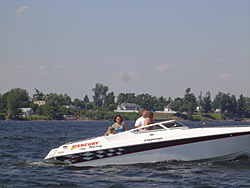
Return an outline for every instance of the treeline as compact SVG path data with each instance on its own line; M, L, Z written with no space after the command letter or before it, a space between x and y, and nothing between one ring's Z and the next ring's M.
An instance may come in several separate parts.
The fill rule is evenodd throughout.
M35 93L31 98L25 89L17 88L12 89L4 94L0 94L0 118L5 116L8 118L20 118L22 114L20 108L31 108L34 110L36 117L40 117L44 119L53 120L60 120L64 119L64 115L73 115L81 119L110 120L112 119L114 114L113 111L118 107L116 106L124 102L134 103L147 110L158 111L163 111L165 106L174 111L181 113L185 113L190 121L194 113L206 114L204 113L212 113L216 111L222 114L234 117L243 118L250 118L250 98L242 96L241 94L237 100L235 95L226 94L221 92L218 93L212 101L210 92L207 92L205 96L200 96L196 97L191 91L191 88L187 88L183 98L178 97L172 100L169 96L167 100L164 96L156 97L149 94L143 94L137 95L134 93L120 93L116 98L113 92L108 92L108 86L97 83L93 89L93 101L90 101L88 96L86 95L81 99L77 99L72 100L71 97L66 94L59 94L53 93L45 94L37 89L35 89ZM139 115L138 113L124 114L127 118L127 120L135 120ZM45 104L41 106L34 104L34 101L45 101ZM81 108L67 108L63 105L75 105Z

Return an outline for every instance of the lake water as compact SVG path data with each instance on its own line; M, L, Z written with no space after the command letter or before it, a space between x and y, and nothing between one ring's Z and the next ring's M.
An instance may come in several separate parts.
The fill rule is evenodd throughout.
M68 142L101 135L105 133L107 129L112 123L111 121L15 121L0 121L0 188L19 187L70 187L74 188L87 187L117 188L150 187L156 187L185 188L189 187L196 188L214 188L220 187L224 188L235 187L250 187L250 159L246 156L232 161L218 162L190 162L172 161L144 164L122 165L112 165L96 167L72 167L65 165L57 165L47 164L43 159L51 149ZM240 125L240 124L249 125L250 122L207 122L204 124L201 122L185 122L185 124L191 127L211 126ZM133 128L134 122L126 122L129 128Z

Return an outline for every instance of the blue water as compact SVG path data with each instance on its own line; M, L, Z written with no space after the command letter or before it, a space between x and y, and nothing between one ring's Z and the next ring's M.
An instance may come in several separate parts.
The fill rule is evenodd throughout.
M163 187L184 188L188 187L197 188L211 188L220 187L224 188L233 187L250 187L250 159L246 156L232 161L218 162L191 162L173 161L143 164L125 165L112 165L96 167L84 167L78 168L65 165L59 165L47 164L43 159L51 149L59 146L67 142L98 136L104 134L112 122L108 121L7 121L0 121L0 188L17 187L85 187L119 188L148 187ZM199 122L186 122L185 124L191 127L220 126L239 124L249 125L249 122L206 122L206 125ZM129 128L133 127L134 122L126 122Z

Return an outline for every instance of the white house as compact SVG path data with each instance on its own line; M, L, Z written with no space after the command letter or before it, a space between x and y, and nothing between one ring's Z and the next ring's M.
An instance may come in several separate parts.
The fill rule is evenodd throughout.
M216 108L215 113L217 113L221 114L221 109L217 109Z
M122 103L117 106L117 110L114 110L114 112L139 112L140 110L140 106L138 105L137 104L124 102L125 103Z
M67 120L77 120L77 117L74 115L63 115L64 119Z
M22 116L33 116L34 115L34 111L30 108L20 108L22 112Z
M63 105L62 107L76 109L81 109L81 107L80 106L70 105Z
M45 104L45 101L34 101L34 104L38 104L36 105L41 106Z
M164 111L155 111L158 113L172 113L173 114L178 112L171 110L170 106L169 105L165 107L164 106Z

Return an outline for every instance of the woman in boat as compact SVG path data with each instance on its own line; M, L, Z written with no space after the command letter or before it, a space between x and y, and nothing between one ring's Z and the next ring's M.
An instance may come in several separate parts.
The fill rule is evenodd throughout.
M127 126L125 122L123 122L123 118L119 115L118 115L114 117L114 121L115 123L111 126L110 126L108 130L104 135L104 136L106 135L110 135L110 130L112 130L111 134L119 133L125 131L129 130L128 129Z
M128 129L126 124L123 120L123 119L120 115L116 115L114 118L114 122L116 122L111 126L114 127L116 133L121 133L119 132L127 131Z

